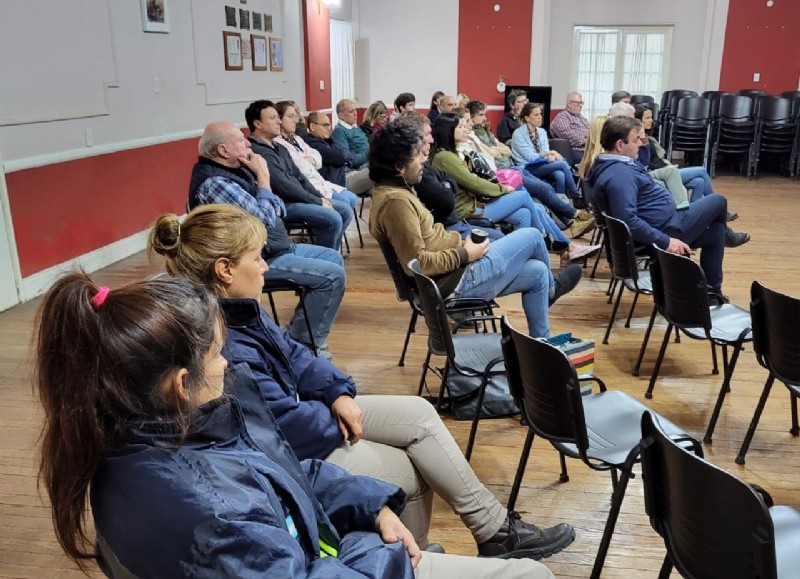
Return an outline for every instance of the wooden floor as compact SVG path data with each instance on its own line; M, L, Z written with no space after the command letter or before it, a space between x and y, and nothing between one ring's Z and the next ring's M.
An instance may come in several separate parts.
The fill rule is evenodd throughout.
M49 509L37 488L35 459L41 416L30 382L31 342L38 299L0 314L0 578L78 577L80 573L62 557L51 529ZM350 232L352 254L346 263L348 278L346 295L329 342L335 362L354 376L362 393L415 394L426 345L424 323L412 340L405 368L396 366L409 316L408 306L395 300L394 289L375 241L367 238L365 249L358 248L354 230ZM751 243L726 253L724 289L734 303L747 308L751 281L757 279L779 291L800 296L800 183L766 175L751 183L735 176L715 179L715 189L727 195L731 208L742 217L732 225L753 235ZM748 348L739 361L729 397L724 406L712 446L706 446L707 457L716 464L768 489L777 502L800 507L800 442L788 433L790 419L787 390L776 384L749 453L746 468L735 465L734 459L766 376ZM517 506L527 518L543 525L567 520L577 528L577 540L565 551L546 561L557 577L588 578L606 518L610 496L610 478L571 461L569 483L559 484L557 454L544 442L536 440ZM603 263L595 280L588 279L588 270L578 288L551 309L552 332L568 331L597 340L596 374L610 385L642 400L664 325L658 326L640 378L630 376L650 309L649 299L639 307L630 330L617 323L608 346L600 345L610 309L604 294L609 274ZM702 436L722 377L710 375L710 354L707 344L686 339L670 346L650 406L694 434ZM656 577L665 550L644 516L640 478L631 481L607 560L604 578ZM473 464L480 478L505 503L526 432L515 418L482 422ZM469 533L438 498L430 538L443 544L449 553L474 554L476 550ZM94 274L95 279L114 288L159 270L141 253ZM518 328L525 325L518 297L502 298L501 304ZM445 420L463 448L467 437L468 423ZM280 314L287 320L291 301L280 301ZM628 293L622 307L631 302Z

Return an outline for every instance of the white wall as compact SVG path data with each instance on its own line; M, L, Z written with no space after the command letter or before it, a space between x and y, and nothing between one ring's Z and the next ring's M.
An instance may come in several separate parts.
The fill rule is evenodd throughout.
M457 87L458 40L458 0L406 0L400 4L383 0L357 0L353 11L356 22L356 100L363 107L376 100L383 100L389 107L398 93L414 92L419 106L427 108L432 94L439 89L454 95Z
M227 118L242 123L246 104L257 98L293 98L304 104L304 72L302 38L302 0L248 0L246 5L227 0L168 0L171 30L169 34L143 33L139 0L71 0L67 2L28 0L4 3L0 27L0 68L3 72L0 87L0 155L9 170L36 163L35 159L72 158L153 139L168 140L201 130L208 121ZM235 31L225 27L224 5L273 14L273 36L283 37L284 72L253 72L250 60L244 60L244 71L224 71L222 30ZM85 129L91 132L92 148L85 145ZM249 32L265 34L257 31L238 30L249 40ZM154 78L158 76L159 92L154 91Z

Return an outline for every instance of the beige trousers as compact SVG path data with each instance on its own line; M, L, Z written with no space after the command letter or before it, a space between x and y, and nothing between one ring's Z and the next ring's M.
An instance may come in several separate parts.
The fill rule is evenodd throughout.
M555 579L554 575L544 564L528 559L500 559L471 557L424 552L416 573L417 579Z

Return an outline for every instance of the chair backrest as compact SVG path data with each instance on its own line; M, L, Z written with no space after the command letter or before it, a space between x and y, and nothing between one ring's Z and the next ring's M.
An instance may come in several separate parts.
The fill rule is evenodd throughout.
M451 361L455 360L455 351L449 325L444 302L440 292L434 280L422 273L419 264L418 260L414 259L407 265L413 272L422 309L429 335L428 342L430 351L436 355L446 356Z
M649 95L632 95L630 99L630 104L633 105L648 103L646 104L655 104L655 98Z
M621 279L632 279L635 283L638 279L638 269L635 252L635 248L630 230L626 223L603 212L603 217L606 224L609 247L610 260L614 276Z
M653 414L645 412L642 418L641 454L645 509L655 530L663 537L669 555L676 569L687 579L777 579L777 574L773 524L767 506L759 495L747 484L677 445L664 433Z
M656 248L654 252L656 259L651 268L651 278L653 282L653 297L660 313L671 323L679 328L696 327L705 328L708 334L711 328L711 323L706 278L699 264L687 257L681 256Z
M390 243L386 241L379 241L379 245L393 280L397 293L398 299L402 301L409 301L413 306L416 302L415 297L416 289L414 280L407 275L403 269L398 257Z
M768 94L766 91L759 89L742 89L738 91L738 95L746 96L750 97L754 99L758 97L765 96Z
M703 97L689 97L682 98L678 104L676 113L675 114L676 120L700 120L705 121L709 118L710 110L710 101Z
M697 92L690 90L671 90L669 98L669 112L672 117L674 117L677 111L680 101L685 98L690 97L698 97Z
M751 299L750 308L752 320L753 346L760 363L770 370L778 379L789 385L800 386L800 300L774 291L754 280L751 288Z
M769 123L785 121L791 121L793 117L792 114L792 102L790 98L764 96L759 99L759 108L756 116L758 120Z
M579 382L574 368L568 357L559 349L541 338L534 338L513 328L504 315L501 323L502 335L501 341L510 390L521 409L529 427L539 436L549 441L575 444L581 456L587 461L588 439Z
M551 149L559 153L570 166L574 164L572 152L572 149L567 139L557 139L549 139L549 144Z
M749 96L733 95L723 95L720 99L719 115L721 119L736 120L750 120L752 113L753 101Z

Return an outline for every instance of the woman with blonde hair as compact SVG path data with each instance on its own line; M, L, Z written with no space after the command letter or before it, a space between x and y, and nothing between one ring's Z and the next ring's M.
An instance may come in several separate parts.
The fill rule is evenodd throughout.
M388 110L385 104L381 101L376 101L370 105L366 111L362 122L359 126L364 133L369 137L386 123L388 119Z
M583 157L578 168L579 175L581 179L585 179L596 157L603 152L602 146L600 143L600 134L605 123L608 119L608 115L598 115L590 121L589 132Z
M409 499L401 518L419 545L426 545L434 490L458 513L475 538L480 554L531 557L560 550L571 542L575 532L565 523L549 529L539 529L506 510L476 476L433 407L424 399L414 396L358 396L354 380L321 357L315 357L273 323L258 302L267 265L259 256L266 235L260 222L233 206L209 205L194 209L179 226L176 214L161 214L150 235L150 249L165 256L167 270L210 288L218 296L227 327L223 355L233 365L245 363L255 378L251 390L234 393L241 401L246 419L268 407L299 459L318 459L341 466L353 474L367 475L402 487ZM508 540L511 532L520 540Z

